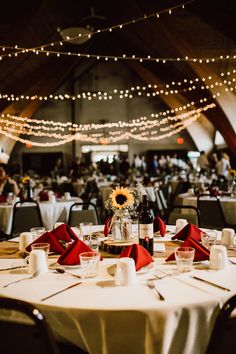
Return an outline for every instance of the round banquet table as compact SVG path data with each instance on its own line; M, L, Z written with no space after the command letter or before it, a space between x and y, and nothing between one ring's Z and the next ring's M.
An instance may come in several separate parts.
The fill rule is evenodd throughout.
M67 340L92 354L200 354L204 354L219 309L225 301L236 293L236 265L229 264L227 270L215 271L209 271L206 262L195 264L192 273L223 286L228 287L231 291L227 292L208 284L192 279L189 273L183 273L155 281L157 288L165 296L165 301L160 301L152 290L147 287L146 280L153 277L155 271L176 272L176 264L165 264L162 253L156 253L155 263L137 272L137 284L130 286L115 286L114 277L111 271L113 265L117 262L117 258L104 258L100 263L99 275L95 278L89 279L77 279L67 274L59 274L52 270L32 280L28 280L7 288L2 287L6 283L25 276L27 272L22 270L0 271L0 291L1 295L25 300L35 304L44 312L55 335ZM0 268L24 263L23 259L0 259ZM41 299L78 281L82 283L45 301L41 301ZM66 268L70 272L79 274L80 268ZM167 242L165 238L158 238L157 244ZM49 262L55 262L54 258Z
M228 224L235 224L236 216L236 197L222 196L221 195L220 200L225 218L225 219ZM197 197L195 196L189 196L188 193L178 194L178 199L179 203L177 204L187 205L191 205L197 207ZM208 197L207 195L206 200L212 201L210 196Z
M58 199L55 204L48 201L39 202L39 206L42 218L43 226L48 230L52 230L56 222L67 222L68 220L69 212L70 208L73 203L83 201L79 198L72 198L68 201L62 199ZM12 219L13 213L13 204L0 203L0 229L7 234L10 234L11 230Z

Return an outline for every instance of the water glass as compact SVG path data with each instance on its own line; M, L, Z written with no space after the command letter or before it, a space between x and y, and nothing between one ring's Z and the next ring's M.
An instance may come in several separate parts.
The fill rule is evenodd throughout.
M205 247L209 249L214 245L216 244L217 238L217 230L209 230L205 232L202 232L201 235L201 239L202 243Z
M91 236L92 230L92 225L94 225L90 222L82 222L84 223L80 223L79 225L81 232L83 236L86 235L87 235Z
M31 232L33 236L33 240L35 240L45 232L47 230L43 227L32 227L34 228L30 228L30 232Z
M80 257L81 271L81 276L84 278L92 278L97 276L98 274L99 264L100 260L100 256L98 253L94 252L83 252L85 253L81 253L79 257Z
M93 251L98 253L99 251L99 246L100 242L99 241L99 237L96 235L91 235L89 245L90 247Z
M14 200L14 195L11 191L9 194L8 192L7 198L7 202L8 204L12 204Z
M190 272L193 268L193 262L195 253L195 249L191 247L179 247L175 252L175 257L177 265L177 267L180 272Z
M41 242L43 243L36 243L31 245L31 249L32 251L35 250L41 250L45 251L47 258L49 253L50 248L50 244L45 242Z

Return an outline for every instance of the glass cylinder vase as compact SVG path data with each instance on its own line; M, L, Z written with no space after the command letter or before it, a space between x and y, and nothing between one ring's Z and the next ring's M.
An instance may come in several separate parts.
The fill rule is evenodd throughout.
M129 217L125 216L123 217L116 217L112 225L112 236L114 240L114 241L121 242L126 242L130 241L132 232L132 221Z

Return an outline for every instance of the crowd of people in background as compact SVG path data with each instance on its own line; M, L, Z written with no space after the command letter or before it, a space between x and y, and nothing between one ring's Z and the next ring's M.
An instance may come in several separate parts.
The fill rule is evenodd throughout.
M229 156L224 151L220 155L213 153L207 156L205 152L201 151L195 165L188 159L179 157L177 153L167 154L154 154L147 157L146 153L141 154L135 153L130 162L127 155L123 154L119 156L114 155L112 161L107 158L96 162L92 162L83 157L77 157L66 171L61 158L55 161L54 167L49 175L43 176L37 176L37 173L32 179L36 190L38 181L40 181L40 188L51 188L56 192L60 193L69 192L76 195L72 185L75 182L94 188L97 192L96 185L97 181L103 179L125 186L131 186L137 184L137 180L141 180L143 184L147 186L159 181L165 183L173 179L178 180L190 180L190 175L207 176L216 176L213 178L223 178L228 181L231 167ZM12 193L15 195L19 195L21 191L21 186L20 181L23 176L10 174L7 164L0 164L0 195L5 195ZM28 171L26 171L25 175L28 175Z
M206 173L210 171L214 170L217 175L220 176L225 177L225 178L229 177L229 172L231 168L230 159L228 154L224 152L221 152L219 160L216 153L212 153L212 155L208 158L205 152L201 151L197 161L197 163L200 169L200 173Z

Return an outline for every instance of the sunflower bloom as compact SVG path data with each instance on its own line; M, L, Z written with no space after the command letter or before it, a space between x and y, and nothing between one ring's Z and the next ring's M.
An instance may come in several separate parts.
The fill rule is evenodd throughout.
M117 210L123 210L127 209L132 208L132 207L134 203L134 197L133 195L128 188L118 187L116 187L111 193L109 197L109 201L110 206L114 211Z

